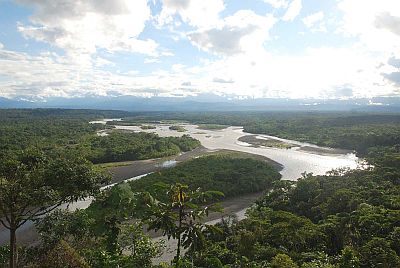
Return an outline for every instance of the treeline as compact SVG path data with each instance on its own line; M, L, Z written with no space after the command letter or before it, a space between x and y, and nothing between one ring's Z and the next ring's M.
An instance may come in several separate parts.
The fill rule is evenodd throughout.
M162 138L155 134L142 132L138 133L114 131L106 136L91 136L83 142L81 150L86 156L90 160L94 163L101 163L137 160L165 157L192 150L201 145L199 141L187 135L183 135L182 137L162 137Z
M226 112L222 113L205 112L201 113L168 113L162 114L154 113L146 115L129 116L130 122L147 120L151 121L164 120L180 120L197 124L214 124L243 126L246 132L257 134L266 134L276 136L283 138L313 143L322 146L332 147L355 150L362 155L366 155L369 147L380 146L392 146L400 143L400 115L396 114L370 114L362 113L308 112Z
M192 190L199 188L203 190L211 190L223 192L226 197L231 197L263 191L271 187L273 182L279 180L281 176L278 171L268 163L262 161L249 158L239 157L233 157L229 155L212 155L198 158L180 164L174 168L163 170L160 172L151 174L138 180L128 182L135 191L144 191L156 196L161 196L158 188L154 187L157 183L170 184L180 183L189 185Z
M104 128L104 126L92 124L88 124L89 121L101 118L118 117L126 116L129 113L117 111L76 110L58 109L0 109L0 153L10 150L14 150L25 149L31 146L48 150L55 148L71 146L78 144L82 138L87 135L93 135L96 131Z
M4 155L17 150L23 150L32 147L42 150L50 155L54 155L66 153L72 153L83 156L95 163L102 163L118 161L135 160L169 156L193 149L201 145L198 141L187 136L179 138L170 137L162 138L154 134L138 133L128 133L117 131L112 131L109 136L97 136L96 131L113 127L109 125L89 124L89 121L104 118L116 118L130 115L126 112L113 111L79 110L49 109L6 109L0 111L0 155Z

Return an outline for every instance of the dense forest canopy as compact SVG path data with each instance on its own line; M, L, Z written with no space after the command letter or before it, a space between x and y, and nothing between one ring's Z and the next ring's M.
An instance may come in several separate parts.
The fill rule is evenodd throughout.
M146 191L156 196L160 194L154 186L158 183L173 184L178 182L189 185L193 190L200 188L204 190L211 190L223 192L225 197L232 197L250 193L257 193L269 189L274 181L279 180L281 176L276 169L266 162L249 158L243 156L227 155L212 155L202 157L180 164L174 168L164 170L160 172L151 174L138 180L134 180L129 183L134 191Z
M69 151L77 155L83 155L94 163L101 163L144 159L168 156L178 154L179 152L192 150L201 144L197 141L187 136L180 138L169 137L161 138L153 134L113 131L109 136L97 136L96 131L113 127L108 125L96 124L88 124L92 120L106 118L117 118L129 115L127 112L113 111L79 110L47 109L22 110L8 109L0 111L0 154L5 154L9 151L24 149L31 147L39 148L51 154L56 152Z

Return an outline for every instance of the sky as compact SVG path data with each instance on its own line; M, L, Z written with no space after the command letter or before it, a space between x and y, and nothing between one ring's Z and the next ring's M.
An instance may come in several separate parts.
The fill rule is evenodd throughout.
M136 0L0 0L0 97L35 101L53 97L121 96L126 95L149 97L183 97L209 93L235 99L258 98L316 98L335 99L368 98L380 96L400 96L400 0Z

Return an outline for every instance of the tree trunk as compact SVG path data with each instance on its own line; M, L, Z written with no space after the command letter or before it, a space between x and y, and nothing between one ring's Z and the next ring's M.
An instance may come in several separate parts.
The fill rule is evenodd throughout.
M11 226L10 231L10 248L9 263L9 267L12 268L16 268L17 266L17 254L16 235L16 228L15 226Z
M178 240L177 251L176 260L177 262L180 258L181 241L181 234L182 222L182 218L183 210L181 206L179 209L179 217L178 234Z

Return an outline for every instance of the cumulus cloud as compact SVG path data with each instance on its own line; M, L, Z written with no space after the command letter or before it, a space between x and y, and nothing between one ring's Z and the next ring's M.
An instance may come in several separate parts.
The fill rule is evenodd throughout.
M232 15L227 17L220 21L218 26L214 28L196 31L188 34L188 37L194 45L203 50L223 55L232 55L253 50L257 51L262 50L263 43L268 39L269 35L268 33L276 21L272 15L262 16L256 14L252 11L248 10L241 10Z
M390 59L389 57L388 64L396 68L399 68L400 70L400 58L391 57Z
M378 28L386 29L393 33L397 35L400 35L400 17L392 16L389 12L385 12L377 15L375 19L375 26Z
M225 9L224 0L200 0L202 1L194 0L163 0L162 2L163 4L161 13L157 16L157 20L160 25L163 25L174 22L174 16L177 15L186 23L194 27L198 28L205 27L209 27L213 26L217 24L219 20L219 13Z
M0 41L0 49L3 49L4 47L4 46Z
M302 7L302 0L293 0L290 4L286 12L282 18L282 20L287 21L292 21L300 14Z
M213 82L220 83L233 83L235 82L231 79L226 79L215 77L213 80Z
M357 37L362 45L372 51L384 53L398 53L400 50L399 20L400 16L400 6L398 1L389 0L371 1L365 1L361 2L357 0L341 0L338 5L343 14L343 19L339 31L346 36Z
M38 100L50 97L63 97L104 96L112 92L113 95L130 95L146 97L157 96L171 96L176 90L181 88L182 81L189 79L195 75L190 71L184 72L184 65L176 65L173 70L165 71L162 70L144 75L136 71L132 71L124 73L115 73L107 71L99 67L113 63L99 57L95 58L95 65L83 65L67 56L61 56L55 53L41 53L40 55L34 56L21 52L17 52L5 50L0 50L0 89L0 97L21 98ZM195 90L188 87L180 94L194 94ZM192 81L196 81L195 76Z
M400 72L391 72L393 73L385 74L384 72L383 76L387 79L395 84L395 85L400 86Z
M154 41L149 39L143 40L138 39L139 34L143 31L145 24L150 18L150 10L146 0L116 0L112 1L102 0L76 0L72 1L66 0L57 1L47 0L18 0L19 3L34 7L34 13L30 18L30 24L19 23L18 30L27 38L32 38L64 49L68 52L75 53L95 53L97 48L103 48L110 51L124 50L147 54L154 54L158 44Z
M313 32L326 32L327 30L325 25L323 21L324 19L324 13L321 11L310 15L302 19L302 21L305 25L308 28Z
M233 27L225 26L220 29L212 29L201 32L197 32L189 34L189 39L195 44L199 47L205 50L223 54L230 55L242 52L242 50L240 42L243 37L250 34L256 30L255 26L249 25L245 28Z

